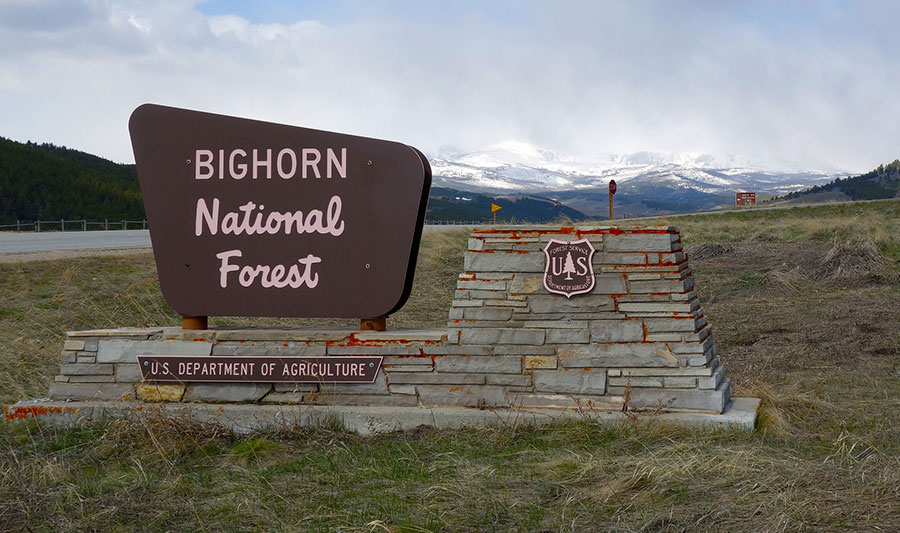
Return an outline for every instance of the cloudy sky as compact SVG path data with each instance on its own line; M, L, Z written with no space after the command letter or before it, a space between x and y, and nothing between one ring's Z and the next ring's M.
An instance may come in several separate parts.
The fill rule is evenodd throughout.
M401 141L432 153L444 144L474 150L511 139L574 155L648 151L727 153L753 160L822 169L866 170L900 157L900 2L598 1L324 1L58 0L0 0L0 137L62 144L122 162L133 162L127 130L128 116L137 105L148 102Z

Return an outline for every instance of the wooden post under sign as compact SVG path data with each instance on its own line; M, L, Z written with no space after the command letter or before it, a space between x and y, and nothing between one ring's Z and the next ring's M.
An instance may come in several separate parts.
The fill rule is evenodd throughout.
M187 330L203 330L208 329L208 316L182 316L182 329Z
M386 331L386 317L387 316L383 315L378 317L370 319L360 319L360 329L366 331Z
M491 209L493 216L493 224L496 225L496 212L503 208L495 203L491 203Z

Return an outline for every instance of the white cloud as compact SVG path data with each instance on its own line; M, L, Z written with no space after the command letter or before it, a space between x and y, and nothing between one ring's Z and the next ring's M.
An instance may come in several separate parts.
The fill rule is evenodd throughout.
M794 161L807 166L866 169L899 156L900 102L894 97L900 82L900 43L891 24L900 10L892 4L802 4L794 10L773 5L563 2L513 5L513 18L438 8L408 14L400 8L373 10L329 24L307 19L255 24L239 14L204 16L192 1L0 1L0 135L69 145L122 161L132 160L126 126L130 112L144 101L402 141L430 151L445 143L475 149L516 138L567 153L626 152L645 150L735 153L752 159Z

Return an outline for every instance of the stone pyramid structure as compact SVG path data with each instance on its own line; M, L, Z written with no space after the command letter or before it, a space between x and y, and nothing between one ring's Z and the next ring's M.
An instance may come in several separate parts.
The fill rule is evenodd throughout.
M715 338L703 312L677 227L567 227L559 228L514 226L506 228L478 228L472 233L465 256L465 272L460 274L450 315L448 343L475 350L489 350L492 357L503 359L522 358L524 371L532 377L526 382L506 384L505 393L512 405L527 407L586 407L612 409L694 410L723 413L731 397L731 386L716 355ZM596 281L591 292L570 297L549 293L542 282L547 260L543 251L550 239L565 241L588 240L596 251L592 259ZM496 400L487 403L504 403L503 393L485 389L485 396Z

